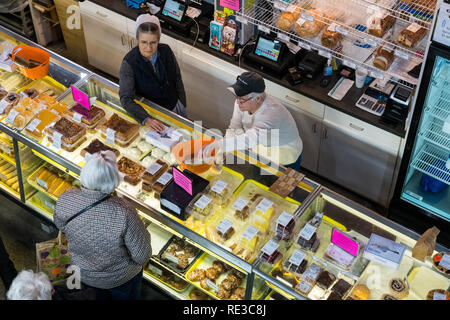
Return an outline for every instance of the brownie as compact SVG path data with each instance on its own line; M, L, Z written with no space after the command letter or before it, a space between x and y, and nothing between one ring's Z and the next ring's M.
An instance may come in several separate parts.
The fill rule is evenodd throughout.
M102 143L100 140L96 139L95 139L86 147L81 151L81 155L84 156L85 156L86 153L93 154L101 151L105 151L109 150L114 152L116 156L120 156L120 152L116 149L110 147Z
M120 117L116 114L113 114L106 122L103 129L104 133L106 132L106 128L110 128L116 132L116 137L120 139L121 140L126 141L132 137L133 135L139 131L139 125L128 121Z
M299 266L295 265L296 264L291 264L289 268L289 271L294 272L300 274L301 274L305 271L307 264L307 260L303 259Z
M336 276L333 274L325 270L320 273L318 279L317 277L316 283L320 288L324 289L328 289L331 285L336 279Z
M341 296L335 292L333 290L328 297L327 300L342 300Z
M334 285L332 288L332 291L343 297L352 286L351 284L342 279L339 279Z

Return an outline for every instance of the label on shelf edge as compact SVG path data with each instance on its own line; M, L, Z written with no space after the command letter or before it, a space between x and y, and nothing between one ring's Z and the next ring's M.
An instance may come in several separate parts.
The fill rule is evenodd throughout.
M29 123L26 128L27 128L28 131L33 132L36 128L41 122L41 120L37 119L35 119Z
M239 199L235 201L232 207L234 209L239 210L237 211L242 211L245 206L247 205L249 201L245 199L241 198L239 198Z
M220 233L224 234L233 226L233 222L227 219L224 219L216 228Z
M409 55L401 50L397 49L394 50L394 55L403 59L407 60L409 59Z
M258 25L258 30L259 30L267 34L270 34L270 28L267 27L263 25Z
M277 224L282 225L280 226L286 227L293 218L293 215L292 215L285 211L283 211L280 215L277 220Z
M288 261L288 262L293 264L297 266L300 266L301 262L303 261L306 256L307 255L303 252L297 249L296 249L291 256Z
M48 184L44 181L38 178L36 178L36 183L44 189L47 190L48 188Z
M310 22L314 22L314 17L310 15L303 12L302 11L301 16L304 20L306 20Z
M6 121L12 125L14 125L14 121L17 115L19 115L19 112L17 110L13 109L9 112L9 113L6 119Z
M203 195L195 202L195 206L201 209L201 210L205 209L208 204L212 201L212 199L205 195Z
M278 243L273 240L269 240L261 249L261 253L262 252L268 255L268 256L272 256L277 249L278 249L279 245L279 243Z
M353 69L356 69L356 64L348 60L344 59L343 62L343 64Z
M277 38L279 38L281 40L285 41L290 42L290 36L287 35L281 32L277 32Z
M227 187L228 183L225 182L221 180L218 180L213 186L211 189L213 191L219 194L222 194L225 188Z

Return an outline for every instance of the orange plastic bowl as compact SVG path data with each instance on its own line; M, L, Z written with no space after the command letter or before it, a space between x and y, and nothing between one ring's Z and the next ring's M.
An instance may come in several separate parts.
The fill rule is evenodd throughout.
M18 66L18 68L22 74L31 79L39 79L45 77L48 73L49 69L50 57L49 53L39 48L28 46L16 46L12 51L12 60L14 61L16 56L19 57L25 58L29 60L33 60L42 63L38 66L33 68L28 69Z
M214 141L214 139L192 139L194 140L185 141L180 143L176 145L172 148L172 153L174 156L180 167L181 171L186 169L196 174L200 174L206 172L210 168L212 164L203 163L198 165L188 164L184 163L184 160L194 154L198 153L204 145L208 144ZM216 153L213 151L212 156Z

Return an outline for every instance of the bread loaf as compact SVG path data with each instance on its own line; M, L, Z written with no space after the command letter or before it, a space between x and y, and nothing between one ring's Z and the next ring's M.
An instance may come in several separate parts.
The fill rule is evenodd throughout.
M427 32L427 30L416 23L413 23L401 31L398 36L398 42L410 48L414 47L415 45L423 39Z
M373 65L378 68L384 71L388 70L390 66L394 60L394 53L393 49L385 48L381 45L377 50L375 58L373 62Z

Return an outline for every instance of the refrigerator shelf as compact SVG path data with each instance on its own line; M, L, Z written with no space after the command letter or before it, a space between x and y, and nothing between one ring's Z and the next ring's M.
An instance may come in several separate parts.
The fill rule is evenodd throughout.
M435 118L427 122L424 127L419 133L419 135L426 140L439 146L440 147L444 148L448 151L450 151L450 134L446 133L442 131L443 123L440 119Z
M431 104L426 107L425 112L427 112L431 115L440 120L445 121L450 114L450 93L445 92L441 92L441 93Z
M425 145L414 159L410 166L440 181L450 185L450 170L446 168L446 162L448 158L449 153L435 146L429 144L425 144Z

